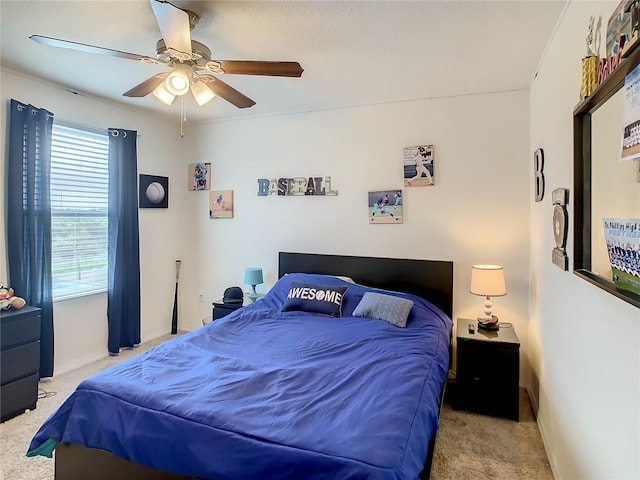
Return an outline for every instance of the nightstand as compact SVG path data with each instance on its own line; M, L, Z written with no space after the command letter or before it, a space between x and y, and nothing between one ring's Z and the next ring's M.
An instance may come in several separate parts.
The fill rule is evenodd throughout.
M505 326L496 331L489 331L478 329L476 320L458 318L457 323L457 337L456 408L503 417L519 421L519 355L520 343L513 326ZM473 323L474 333L470 333L468 325Z
M251 304L265 296L261 294L255 298L251 298L246 295L244 296L242 304L227 303L225 304L222 299L212 303L212 317L213 321L222 318L227 315L242 307Z

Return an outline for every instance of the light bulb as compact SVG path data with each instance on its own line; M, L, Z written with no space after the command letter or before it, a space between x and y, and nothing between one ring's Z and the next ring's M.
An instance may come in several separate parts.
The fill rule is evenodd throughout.
M192 94L199 106L203 106L210 101L216 96L214 92L202 81L196 81L191 87Z
M189 76L180 66L177 66L169 75L165 81L165 86L168 91L173 95L178 96L186 94L189 89L189 85L190 81Z
M152 92L155 97L163 103L167 105L172 105L173 102L176 96L169 92L165 87L164 82L163 82Z

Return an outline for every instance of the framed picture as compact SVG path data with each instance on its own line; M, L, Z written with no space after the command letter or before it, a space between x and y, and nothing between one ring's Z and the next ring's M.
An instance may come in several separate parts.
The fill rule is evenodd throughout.
M233 190L213 190L209 192L209 217L212 219L228 219L233 218L234 214L233 194Z
M405 147L403 154L403 175L405 187L427 186L431 186L435 184L434 164L434 145L418 145L420 146Z
M640 157L640 105L638 105L638 100L640 93L640 66L638 66L626 75L623 89L624 93L623 105L621 141L621 150L620 161L632 160Z
M630 9L629 0L621 0L618 5L609 18L606 31L606 48L605 57L610 58L616 55L621 46L620 43L620 35L624 36L625 40L629 38L631 33L631 14L628 10Z
M168 198L169 192L168 177L157 176L153 175L139 174L139 208L168 208Z
M640 218L603 218L603 225L604 233L612 274L613 281L618 287L632 292L636 294L640 294L640 267L638 261L640 257L640 236L637 235L640 230Z
M188 165L188 191L210 190L211 180L211 163L196 163Z
M403 223L403 201L402 190L394 189L395 190L372 191L368 191L368 207L369 223L374 224L399 224Z

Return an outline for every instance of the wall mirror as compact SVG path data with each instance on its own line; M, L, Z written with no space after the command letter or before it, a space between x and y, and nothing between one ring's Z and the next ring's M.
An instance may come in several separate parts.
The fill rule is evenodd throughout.
M640 48L636 48L605 80L587 99L579 104L574 111L574 235L573 270L575 274L627 302L640 308L640 295L617 286L613 281L602 221L603 218L640 218L640 185L637 180L638 161L619 162L621 142L622 117L624 94L624 83L626 75L637 66L640 60Z

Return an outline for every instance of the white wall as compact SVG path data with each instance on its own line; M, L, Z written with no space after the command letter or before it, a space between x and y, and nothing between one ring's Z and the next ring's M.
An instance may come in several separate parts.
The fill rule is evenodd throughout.
M193 243L184 265L200 265L194 273L184 277L183 312L197 324L197 317L207 315L211 301L220 298L226 286L242 285L244 268L253 266L262 267L266 276L266 289L277 280L277 252L284 251L449 260L455 261L455 282L454 317L476 318L483 310L483 299L468 293L472 263L504 264L508 296L494 299L494 311L502 320L514 323L526 351L528 300L528 174L530 165L528 147L528 91L439 99L205 124L188 133L196 139L191 157L211 161L213 172L212 189L234 189L235 219L208 219L207 192L191 192L187 208L194 212ZM369 225L367 210L367 191L402 188L402 147L429 143L436 144L436 187L404 188L405 217L403 225ZM330 176L338 197L257 197L257 178ZM206 303L198 303L199 292L204 290Z
M3 69L0 93L2 99L1 132L8 132L7 106L11 98L50 110L59 118L83 125L106 129L110 127L138 130L138 173L168 176L170 180L169 191L169 209L140 209L141 289L141 334L143 342L169 332L175 280L175 261L188 246L182 236L188 219L178 205L184 203L186 178L182 163L182 143L179 137L179 126L103 100L70 93L57 86ZM106 293L54 303L55 374L59 374L107 355ZM4 218L0 230L0 280L7 280L6 253L6 242L4 159L0 164L0 183L3 192L0 196L0 209ZM6 133L0 137L0 149L6 153Z
M569 207L569 243L567 249L571 262L573 226L572 143L572 112L579 98L581 59L585 53L586 29L590 16L602 15L604 27L618 1L580 2L570 4L554 38L531 90L530 153L541 146L545 152L545 174L548 192L542 202L536 203L530 194L531 241L530 260L531 304L529 334L529 361L532 366L530 387L533 399L538 404L538 421L556 478L565 480L584 479L640 479L640 315L639 310L568 272L563 272L550 262L553 245L551 191L560 187L572 189Z

